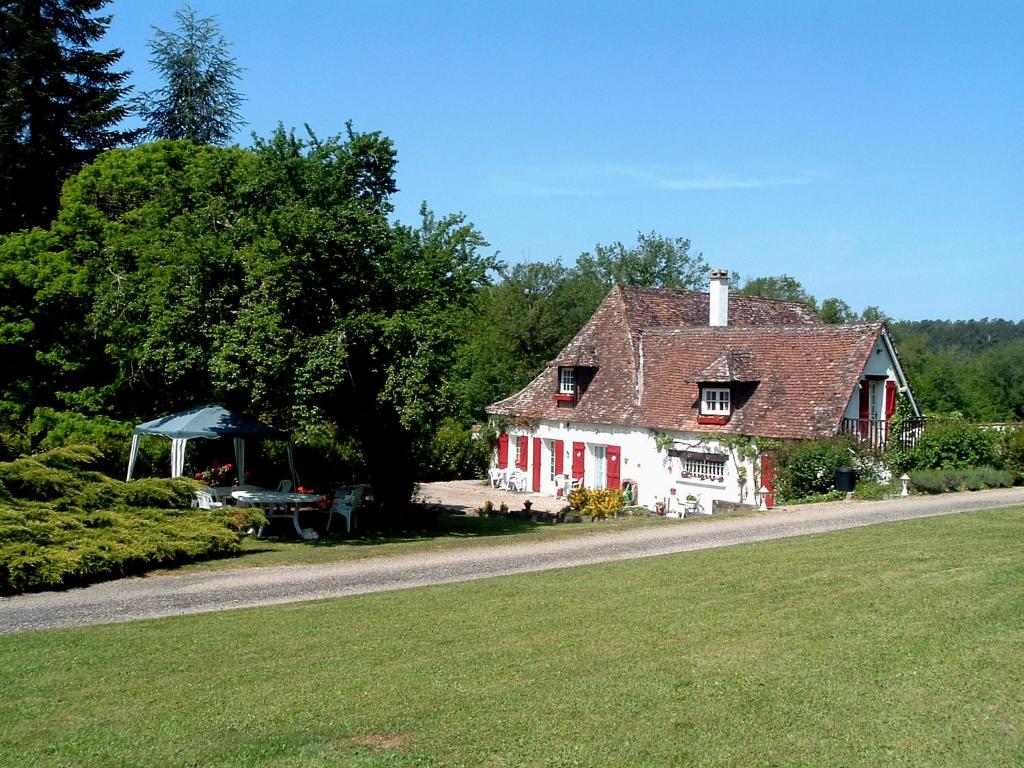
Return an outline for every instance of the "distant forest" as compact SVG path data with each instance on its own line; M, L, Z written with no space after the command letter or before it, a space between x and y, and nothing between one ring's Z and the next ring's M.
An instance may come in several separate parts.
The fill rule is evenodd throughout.
M957 412L974 421L999 422L1024 419L1024 322L985 318L978 320L956 321L943 320L895 321L888 323L920 407L927 413Z

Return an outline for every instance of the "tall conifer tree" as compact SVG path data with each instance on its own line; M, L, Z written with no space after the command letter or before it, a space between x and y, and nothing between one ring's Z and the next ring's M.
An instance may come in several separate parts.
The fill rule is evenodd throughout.
M241 69L230 55L229 46L212 18L199 18L190 6L175 13L179 28L175 33L155 28L155 38L148 43L153 56L151 62L163 79L164 87L143 94L138 101L138 110L146 125L142 132L151 139L187 139L203 144L226 144L243 122L238 110L243 100L235 86L240 77Z
M121 50L97 51L90 47L105 34L111 17L94 15L109 0L5 0L0 3L0 233L47 224L54 218L63 181L102 151L132 139L132 133L116 129L129 110L122 100L130 89L125 83L129 73L112 71L122 54Z

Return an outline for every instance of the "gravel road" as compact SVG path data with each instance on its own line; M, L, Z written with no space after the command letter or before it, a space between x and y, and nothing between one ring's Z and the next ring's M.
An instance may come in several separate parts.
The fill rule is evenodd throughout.
M910 497L879 502L842 502L785 508L749 516L682 523L671 522L635 530L528 544L496 544L437 553L386 556L332 564L254 568L123 579L70 590L0 598L0 634L107 623L337 597L675 553L817 533L888 522L1020 504L1024 504L1024 487L928 497Z

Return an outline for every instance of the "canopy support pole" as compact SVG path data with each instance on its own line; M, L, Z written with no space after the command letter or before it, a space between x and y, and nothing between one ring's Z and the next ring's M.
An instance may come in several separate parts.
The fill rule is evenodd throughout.
M237 472L238 485L242 486L246 485L245 478L245 440L241 437L234 437L235 465Z
M126 482L130 482L132 479L137 457L141 435L137 433L132 435Z
M293 484L293 488L298 488L300 484L298 476L295 467L293 451L293 446L290 441L287 445L287 455L290 473Z

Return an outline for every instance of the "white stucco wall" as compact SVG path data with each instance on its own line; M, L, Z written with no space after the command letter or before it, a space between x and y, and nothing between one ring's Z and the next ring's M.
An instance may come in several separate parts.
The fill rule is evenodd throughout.
M541 493L555 495L555 488L551 476L551 453L555 440L563 441L562 472L571 476L573 442L585 443L584 486L594 487L598 474L593 451L595 446L618 446L621 450L621 481L633 480L639 487L636 503L653 508L656 502L664 501L669 512L678 510L689 493L697 496L705 510L710 513L714 499L753 504L756 474L752 462L738 462L736 455L715 440L685 433L670 434L676 441L673 448L698 452L727 454L728 458L723 466L723 481L682 478L682 460L658 449L653 434L647 429L548 421L539 421L534 429L509 428L509 464L514 462L516 439L522 435L528 436L530 451L527 472L532 487L533 467L538 458L541 464ZM533 440L536 436L542 439L540 456L535 458ZM746 481L742 486L739 482L739 466L745 467Z

